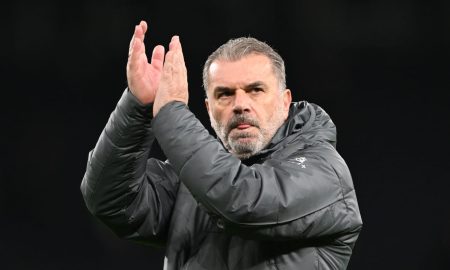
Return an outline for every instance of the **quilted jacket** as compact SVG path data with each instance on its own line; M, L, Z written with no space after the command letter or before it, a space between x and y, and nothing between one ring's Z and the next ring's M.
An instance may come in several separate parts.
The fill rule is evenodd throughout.
M317 105L305 101L292 103L288 119L279 129L266 149L246 160L241 160L229 153L217 139L210 135L208 131L183 103L175 101L165 105L152 120L152 105L143 105L126 89L116 108L111 115L94 149L90 152L86 171L81 186L82 195L90 212L110 228L120 237L166 248L165 269L206 269L210 270L279 269L345 269L362 226L362 222L350 172L345 162L335 149L336 137L336 128L327 113ZM164 161L149 157L150 148L156 138L168 159Z

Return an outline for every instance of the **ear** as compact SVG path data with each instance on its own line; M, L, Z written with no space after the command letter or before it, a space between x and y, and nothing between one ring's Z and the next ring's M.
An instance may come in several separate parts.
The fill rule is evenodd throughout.
M210 108L209 107L209 103L207 98L205 98L205 105L209 115L211 118Z
M286 112L290 111L289 110L290 105L292 101L292 97L290 89L285 89L285 91L283 93L283 105Z

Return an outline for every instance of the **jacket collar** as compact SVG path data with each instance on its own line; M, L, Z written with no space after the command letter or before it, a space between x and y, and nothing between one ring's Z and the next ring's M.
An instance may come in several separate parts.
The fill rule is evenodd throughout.
M281 127L277 131L268 146L257 154L249 158L245 163L251 163L262 158L279 149L285 145L293 141L308 141L312 143L322 141L330 142L335 148L336 142L336 128L329 115L318 105L304 101L299 102L295 102L290 105L289 114L287 119Z

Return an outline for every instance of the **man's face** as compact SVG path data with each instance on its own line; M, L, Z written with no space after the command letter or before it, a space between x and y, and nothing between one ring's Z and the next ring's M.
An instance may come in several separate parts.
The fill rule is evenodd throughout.
M251 54L236 61L217 60L212 63L209 70L209 82L207 92L206 104L212 126L216 133L229 151L240 158L245 159L259 152L266 147L277 130L287 118L291 97L290 90L286 89L280 90L278 81L269 58L263 55Z

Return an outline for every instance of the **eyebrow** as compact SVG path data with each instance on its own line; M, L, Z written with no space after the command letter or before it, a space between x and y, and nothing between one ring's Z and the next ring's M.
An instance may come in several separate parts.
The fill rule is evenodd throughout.
M214 88L213 93L217 93L224 92L232 91L234 89L232 88L222 86L218 86Z
M258 87L264 87L262 88L266 87L266 84L264 82L260 81L256 81L256 82L251 83L245 86L245 89L250 89Z
M260 81L256 81L244 86L244 89L251 89L257 87L266 87L266 85L264 82ZM222 86L218 86L214 88L213 92L215 93L226 92L235 90L235 88L233 88Z

